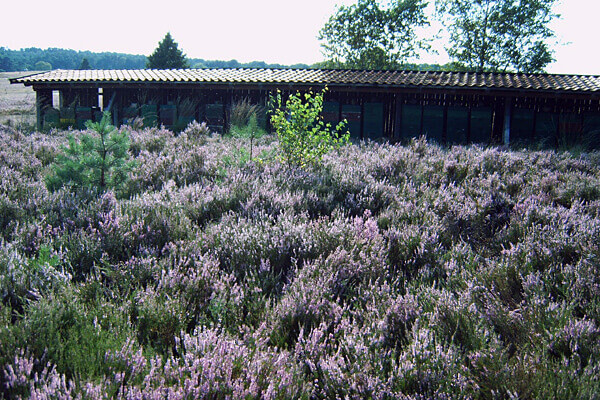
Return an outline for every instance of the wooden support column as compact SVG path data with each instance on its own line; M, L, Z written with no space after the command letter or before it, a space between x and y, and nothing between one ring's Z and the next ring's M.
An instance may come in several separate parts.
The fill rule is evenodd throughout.
M229 90L224 92L223 99L223 128L221 134L225 134L229 132L229 117L234 100L233 99L234 94L233 90Z
M43 127L43 123L44 115L45 111L53 106L52 90L44 89L36 89L36 108L37 130L41 131Z
M511 116L512 104L513 103L512 98L508 97L505 100L504 122L503 123L503 145L509 145L510 141L511 120Z
M364 98L362 95L359 100L360 108L360 131L359 136L360 140L364 140Z
M113 118L113 125L118 127L121 125L120 122L121 114L120 116L121 106L122 108L121 102L122 94L115 90L112 94L109 102L110 106L110 111Z
M423 135L424 121L425 102L424 99L421 99L419 104L420 104L421 109L420 116L420 123L419 132L417 136L417 138Z
M395 120L394 139L398 141L402 139L402 109L403 97L400 95L398 95L395 101Z
M534 108L533 115L532 132L531 130L529 139L533 144L533 142L535 139L535 134L536 130L538 113L539 111Z
M472 142L471 136L472 124L471 118L472 120L472 104L468 106L467 116L468 114L467 132L467 136L466 138L467 144Z
M396 126L396 108L397 110L396 104L397 100L395 95L391 94L387 96L388 99L385 111L387 115L385 118L387 126L386 133L387 140L393 142L397 139L395 138Z
M444 101L443 110L443 116L442 135L441 142L447 145L448 143L447 133L448 129L448 103Z

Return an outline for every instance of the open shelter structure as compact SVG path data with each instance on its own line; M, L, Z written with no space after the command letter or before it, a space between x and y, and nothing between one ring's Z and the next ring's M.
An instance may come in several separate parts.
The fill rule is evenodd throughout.
M174 129L183 127L192 120L206 121L213 131L227 130L229 112L235 103L244 99L264 106L275 89L287 93L328 88L324 103L323 118L332 124L346 118L351 136L356 139L400 141L423 135L442 144L537 142L556 144L562 140L571 141L584 136L593 138L600 130L600 76L472 72L344 70L314 69L183 69L179 70L57 70L11 79L11 83L32 86L37 95L37 129L60 125L82 127L85 120L97 118L101 110L110 110L117 125L126 124L139 117L148 125L161 124Z

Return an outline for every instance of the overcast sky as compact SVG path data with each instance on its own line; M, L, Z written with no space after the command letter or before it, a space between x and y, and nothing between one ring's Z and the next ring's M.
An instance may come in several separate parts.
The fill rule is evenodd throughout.
M31 47L47 48L52 47L96 51L107 51L149 55L168 30L188 57L215 60L262 61L285 64L305 63L310 64L323 59L317 38L318 32L339 4L351 4L354 0L218 0L206 1L160 0L103 0L99 1L73 0L23 0L5 2L0 6L3 16L0 26L0 45L12 49ZM557 61L547 68L550 73L600 74L600 52L596 33L600 8L600 0L561 0L555 11L563 16L552 25L556 33L555 57ZM442 44L438 46L438 54L424 54L419 61L445 63L448 59ZM426 35L433 35L440 27L435 23Z

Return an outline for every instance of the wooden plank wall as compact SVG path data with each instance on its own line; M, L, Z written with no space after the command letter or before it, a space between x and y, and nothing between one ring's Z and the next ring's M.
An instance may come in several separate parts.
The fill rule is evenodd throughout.
M579 137L591 131L600 131L600 100L571 98L557 95L536 96L507 94L449 93L413 91L370 91L364 88L360 89L332 87L326 92L325 101L339 103L339 121L345 114L343 108L360 110L358 117L360 121L354 123L356 140L371 137L394 141L406 141L421 135L428 135L441 144L480 142L502 143L505 127L510 126L509 137L511 141L534 142L542 140L556 144L561 140ZM62 106L70 105L96 107L101 94L104 110L112 103L112 112L116 123L123 123L131 112L130 106L150 103L160 105L171 104L194 109L178 113L183 116L201 121L206 119L206 105L220 103L223 107L223 124L226 129L231 106L247 98L250 102L267 106L274 88L260 86L255 88L167 87L79 88L68 87L42 87L35 88L44 107L48 106L44 100L52 90L60 90ZM381 133L365 132L365 104L371 110L383 110L383 117ZM292 86L281 89L284 97L298 90ZM43 120L43 106L38 111L38 120ZM415 120L404 121L409 117ZM492 117L487 121L488 114Z

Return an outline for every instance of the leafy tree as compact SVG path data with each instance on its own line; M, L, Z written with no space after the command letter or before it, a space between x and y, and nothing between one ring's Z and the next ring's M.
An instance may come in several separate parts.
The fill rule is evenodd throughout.
M0 71L12 71L14 67L13 68L12 62L9 57L0 57Z
M174 41L169 31L152 54L148 58L146 68L163 69L169 69L188 68L189 66L182 51L178 48L178 44Z
M327 66L369 69L390 69L397 68L410 57L417 55L417 49L428 48L427 41L418 38L415 33L415 28L428 25L424 10L427 4L424 0L393 0L386 6L382 7L377 0L358 0L357 4L349 6L340 6L321 30L319 34L319 40L324 41L321 45L328 60Z
M551 11L556 0L436 0L437 10L450 34L450 45L447 49L450 56L460 65L470 70L483 71L503 71L514 70L518 72L540 72L554 59L546 41L555 35L548 27L549 22L558 16Z
M128 161L130 141L127 131L120 131L110 124L111 117L109 112L105 112L100 122L87 121L86 126L91 132L82 134L78 139L71 135L68 147L63 147L63 153L58 156L52 172L46 179L46 184L49 190L56 190L63 186L68 186L75 190L85 190L93 192L102 192L108 189L119 190L128 178L127 173L133 167L133 163Z
M88 59L87 58L83 58L81 63L79 67L80 70L87 70L91 69L91 67Z
M10 50L4 47L0 47L0 71L12 71L14 67L13 68L13 63L10 57Z
M34 70L39 71L45 71L52 70L52 65L49 63L45 61L39 61L34 64Z
M324 123L322 116L324 91L320 93L309 92L292 94L284 101L281 92L277 91L276 95L271 97L271 105L274 109L270 117L271 125L277 133L283 162L292 166L306 167L317 164L325 154L331 150L348 142L350 134L342 132L346 122L342 121L334 128L328 123Z

